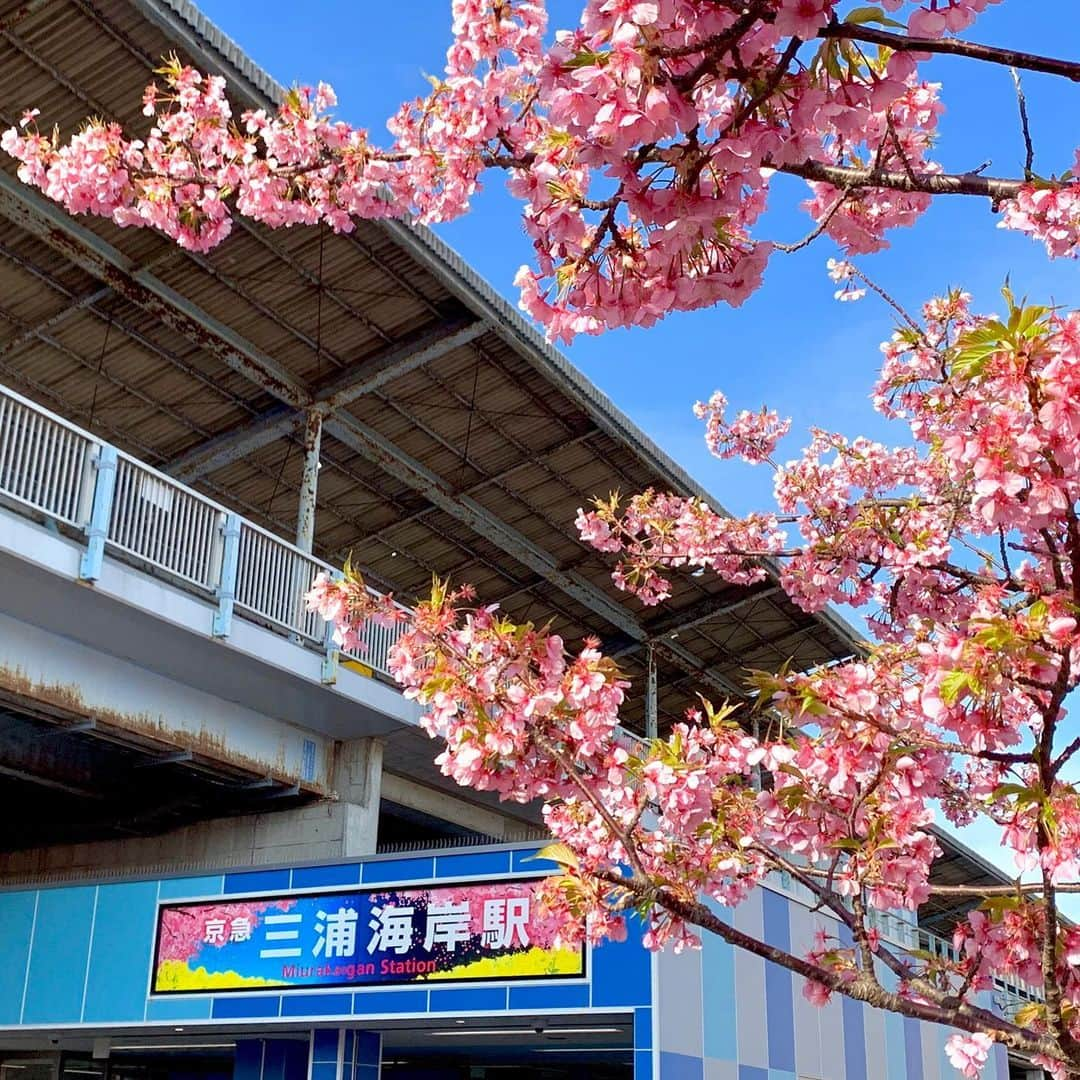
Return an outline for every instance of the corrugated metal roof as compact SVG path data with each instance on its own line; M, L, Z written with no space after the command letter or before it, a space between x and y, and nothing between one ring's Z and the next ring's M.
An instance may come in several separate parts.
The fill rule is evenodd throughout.
M515 618L549 619L570 642L593 633L615 652L638 687L643 683L643 639L658 638L661 719L678 717L702 687L738 687L745 667L814 666L852 653L853 634L836 616L812 617L800 612L772 585L736 589L710 576L679 578L670 604L651 612L613 588L608 559L579 542L572 524L577 509L593 496L656 487L712 498L431 231L404 222L362 223L349 238L316 229L275 231L241 221L228 242L206 257L182 252L161 237L94 219L64 220L9 180L0 200L0 379L163 469L209 443L289 415L283 401L306 399L343 376L364 373L413 337L479 318L487 325L477 337L391 378L345 407L323 435L315 550L328 559L351 554L376 582L407 598L426 590L432 572L474 582L484 600L501 600ZM9 123L31 104L67 133L88 114L104 115L139 130L141 92L161 56L175 50L202 69L221 71L244 104L271 105L284 91L186 0L37 0L0 30L0 122ZM280 434L199 476L195 484L271 529L293 535L303 453L288 422ZM626 719L640 728L643 702L635 694ZM261 364L282 377L260 383L251 372Z

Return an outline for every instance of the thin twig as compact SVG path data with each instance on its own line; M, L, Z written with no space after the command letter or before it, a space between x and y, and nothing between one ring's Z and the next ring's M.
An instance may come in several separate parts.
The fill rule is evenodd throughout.
M1017 69L1014 65L1010 70L1014 84L1016 93L1023 138L1025 146L1025 155L1024 174L1026 179L1030 180L1033 175L1034 149L1030 129L1026 98L1024 93L1020 76Z
M834 217L850 196L850 192L844 191L818 223L816 227L799 241L792 243L773 242L773 247L777 250L784 253L794 253L806 247L826 231Z

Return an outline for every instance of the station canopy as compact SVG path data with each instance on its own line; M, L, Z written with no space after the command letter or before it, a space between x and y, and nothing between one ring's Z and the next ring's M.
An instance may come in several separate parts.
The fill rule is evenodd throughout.
M17 181L12 159L0 164L0 381L290 540L296 532L305 410L317 401L334 407L323 426L313 551L331 563L351 557L375 587L390 589L404 602L427 592L433 573L475 585L483 602L499 601L513 618L550 623L572 645L593 634L616 656L635 687L623 722L643 731L646 652L652 644L658 672L660 730L682 716L699 691L718 697L744 694L746 668L815 667L853 654L852 632L833 615L811 616L794 607L771 578L750 588L727 585L714 575L675 575L674 596L653 610L614 588L610 560L577 539L574 516L594 496L656 488L711 498L431 231L398 222L360 224L348 237L313 227L274 231L239 219L229 240L207 256L187 252L150 230L120 229L101 219L73 218ZM7 127L32 106L66 138L88 115L118 120L131 132L144 129L140 98L162 57L173 52L202 71L224 74L234 105L272 107L285 92L191 5L180 0L11 0L0 6L0 124Z

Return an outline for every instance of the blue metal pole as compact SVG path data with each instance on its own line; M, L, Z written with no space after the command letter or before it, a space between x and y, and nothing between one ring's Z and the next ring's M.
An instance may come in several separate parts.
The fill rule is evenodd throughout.
M335 626L333 622L327 621L325 628L324 641L324 655L321 668L321 680L323 684L330 685L336 683L340 652L333 638ZM344 575L339 570L332 573L333 580L341 580Z
M234 513L226 514L223 530L223 545L220 581L216 591L218 602L218 608L214 616L212 632L213 637L227 637L231 631L231 627L236 593L241 527L241 517Z
M86 527L87 545L80 563L80 579L93 582L100 578L102 568L105 542L107 538L115 488L118 457L116 447L101 443L95 463L96 475L90 518Z

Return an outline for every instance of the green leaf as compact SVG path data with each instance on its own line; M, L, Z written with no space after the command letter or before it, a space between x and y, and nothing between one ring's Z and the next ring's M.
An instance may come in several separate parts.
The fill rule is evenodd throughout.
M885 26L901 29L906 29L905 24L889 18L880 6L864 6L852 10L843 21L855 25L863 25L869 23L878 23Z
M583 50L568 60L563 62L561 66L569 71L591 66L601 66L607 63L608 59L607 54L588 50Z
M1001 920L1005 912L1019 909L1025 902L1022 898L1015 896L992 896L987 898L978 906L982 909L989 912L993 921L997 922Z
M999 320L991 320L961 335L957 343L952 364L952 374L962 378L975 378L983 374L987 359L1008 346L1008 330Z
M844 850L859 851L862 847L861 842L853 838L840 838L833 841L830 846Z
M520 861L525 862L545 860L554 862L562 866L575 868L580 864L577 855L569 846L563 843L557 842L546 846L533 855Z
M1030 789L1025 785L1014 783L1005 783L997 786L994 790L991 797L995 800L1015 796L1025 795L1030 793Z
M964 691L969 689L971 684L971 677L968 672L957 670L948 673L942 681L940 691L942 700L949 706L954 705Z

